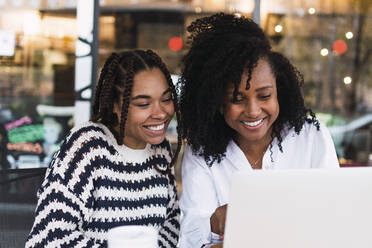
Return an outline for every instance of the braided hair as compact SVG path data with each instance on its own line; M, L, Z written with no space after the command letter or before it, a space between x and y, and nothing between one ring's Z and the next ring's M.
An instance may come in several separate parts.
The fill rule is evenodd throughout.
M249 90L252 73L260 58L266 59L270 65L276 80L280 113L273 125L272 138L277 138L279 147L282 152L282 139L281 132L286 124L290 128L294 128L296 132L300 132L305 121L313 123L320 128L313 112L305 107L300 87L304 81L300 72L281 54L271 51L270 42L260 27L250 19L222 13L213 15L196 20L188 26L190 49L183 59L184 65L178 86L181 93L180 102L182 117L183 134L194 153L203 156L208 165L212 166L215 161L220 162L225 155L227 145L233 137L236 131L228 126L219 110L223 105L223 99L227 83L233 83L234 87L233 97L235 101L244 69L248 70L248 78L246 82L246 89ZM311 117L307 117L308 112Z
M170 164L166 170L162 170L156 166L155 169L161 173L166 174L170 172L172 166L175 164L182 145L182 129L180 117L180 109L178 103L176 90L174 86L169 72L166 66L158 55L151 50L144 51L142 50L137 50L133 51L128 51L120 53L112 53L106 61L101 71L96 89L94 103L92 107L92 121L102 123L111 129L116 136L118 144L122 145L125 132L125 125L130 102L130 97L132 92L134 76L139 72L145 70L149 70L153 68L159 68L164 75L171 90L172 99L174 104L178 125L177 128L178 138L178 142L176 150ZM113 110L115 103L120 103L122 98L121 115L120 121ZM119 134L113 131L113 127L119 125Z

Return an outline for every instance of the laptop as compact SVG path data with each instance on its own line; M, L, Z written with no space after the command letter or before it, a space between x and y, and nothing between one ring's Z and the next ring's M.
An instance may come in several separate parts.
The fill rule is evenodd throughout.
M238 248L242 247L253 248L372 248L372 168L342 168L340 169L310 169L306 170L258 171L243 172L233 175L231 189L230 201L227 213L224 248Z

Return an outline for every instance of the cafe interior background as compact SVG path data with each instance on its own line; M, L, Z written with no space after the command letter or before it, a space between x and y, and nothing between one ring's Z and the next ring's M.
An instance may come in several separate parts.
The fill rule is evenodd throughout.
M256 20L270 38L274 50L284 53L304 74L304 93L306 104L315 110L319 119L326 123L331 132L341 166L372 166L372 160L372 0L177 0L99 0L98 28L95 67L99 70L111 52L139 48L152 48L165 60L175 84L181 70L181 60L188 48L186 27L197 18L221 11L251 17L258 10L259 16ZM68 131L76 122L75 116L80 114L76 104L76 46L78 39L77 0L0 0L0 221L0 248L6 242L13 242L11 247L22 247L32 222L37 190L53 154ZM175 119L167 133L171 142L176 142ZM177 179L181 188L179 163L176 167Z

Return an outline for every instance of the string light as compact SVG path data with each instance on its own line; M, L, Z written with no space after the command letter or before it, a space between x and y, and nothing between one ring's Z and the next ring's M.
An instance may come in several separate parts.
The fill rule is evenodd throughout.
M349 31L350 32L346 32L345 35L345 37L348 39L352 39L353 37L353 33Z
M275 32L279 33L283 30L283 26L281 25L276 25L274 29L275 31Z
M352 78L348 76L346 76L345 78L344 76L343 82L344 80L344 84L348 85L349 84L352 82Z
M308 13L312 15L315 14L316 11L315 8L309 8Z
M324 48L322 50L321 48L320 54L323 56L327 56L329 53L328 49Z

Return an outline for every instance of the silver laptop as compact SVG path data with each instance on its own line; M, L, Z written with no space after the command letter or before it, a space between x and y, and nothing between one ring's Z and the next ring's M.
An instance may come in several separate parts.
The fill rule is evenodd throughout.
M343 168L337 169L289 170L285 171L260 171L246 172L235 174L232 180L230 200L227 215L224 248L235 248L239 247L256 248L372 248L372 168Z

